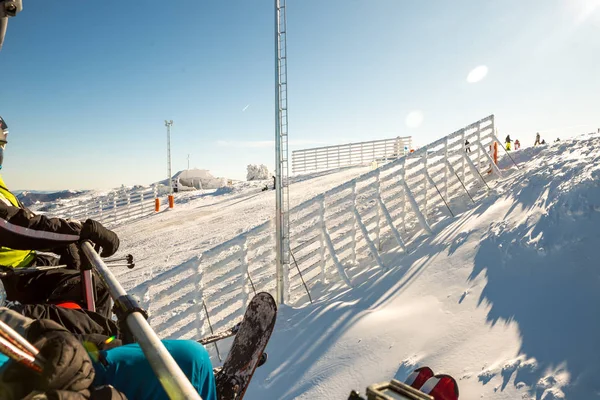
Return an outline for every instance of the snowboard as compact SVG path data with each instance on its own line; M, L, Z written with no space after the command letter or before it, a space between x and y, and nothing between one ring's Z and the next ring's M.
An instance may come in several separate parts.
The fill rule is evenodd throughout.
M444 374L435 375L432 369L425 366L417 369L410 374L406 379L404 383L394 380L384 383L372 385L367 389L367 400L380 400L391 398L395 398L411 400L458 400L459 393L457 382L452 376ZM365 400L356 391L352 391L348 400Z
M234 339L233 343L221 370L215 376L218 400L239 400L243 398L253 375L261 359L275 325L277 310L277 306L272 296L262 291L254 297L249 304Z

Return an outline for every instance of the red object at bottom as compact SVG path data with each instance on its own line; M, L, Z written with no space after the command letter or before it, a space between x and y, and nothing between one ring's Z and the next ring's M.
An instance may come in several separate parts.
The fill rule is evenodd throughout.
M82 309L82 307L78 304L74 302L62 302L64 303L59 303L55 304L56 306L69 309Z
M458 386L456 380L451 376L443 374L438 374L426 381L420 390L424 393L428 394L436 400L458 400L459 394Z
M418 390L425 384L425 382L434 376L432 369L428 367L422 367L417 369L412 373L408 377L405 381L405 383Z

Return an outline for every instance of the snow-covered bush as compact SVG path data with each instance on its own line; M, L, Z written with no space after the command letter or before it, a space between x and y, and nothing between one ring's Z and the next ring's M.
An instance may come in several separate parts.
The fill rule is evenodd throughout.
M251 164L247 166L247 181L260 180L265 180L270 179L270 175L268 169L264 164L258 165L253 165Z

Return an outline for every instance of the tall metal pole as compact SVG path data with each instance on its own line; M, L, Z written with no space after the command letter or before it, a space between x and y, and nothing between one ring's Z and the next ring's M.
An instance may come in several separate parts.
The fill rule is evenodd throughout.
M288 184L288 157L287 124L287 67L286 30L285 0L275 0L275 111L276 177L275 181L276 195L276 278L277 282L276 293L276 302L282 305L285 301L285 293L286 275L289 263L289 207Z
M173 194L172 181L171 160L170 138L171 127L173 124L173 120L169 121L165 120L165 125L167 128L167 160L168 174L169 190L169 194L171 195Z

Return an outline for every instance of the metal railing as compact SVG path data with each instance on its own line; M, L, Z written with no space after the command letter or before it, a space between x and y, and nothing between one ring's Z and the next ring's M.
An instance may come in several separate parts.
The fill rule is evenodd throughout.
M383 162L387 162L395 160L409 153L412 148L412 137L395 137L397 138L354 143L332 146L320 147L308 149L298 150L292 152L292 170L293 174L302 174L323 171L351 166L368 164L374 161Z
M155 200L159 195L158 190L156 186L139 189L122 189L110 192L106 195L94 197L84 201L80 201L76 204L61 208L51 211L52 216L82 220L90 218L97 220L107 227L114 227L124 222L133 220L151 214L155 212Z
M453 215L453 200L459 197L470 198L479 188L487 186L487 177L500 174L489 153L496 138L494 131L494 116L489 116L414 152L308 200L290 210L290 247L294 260L285 273L285 301L289 304L298 304L308 300L307 292L340 282L352 287L352 276L374 264L385 270L382 254L393 249L404 251L418 236L431 234L436 223ZM240 320L253 293L261 291L275 293L275 239L272 219L157 276L151 276L132 290L141 299L150 299L144 305L149 308L152 326L165 338L200 338L208 332L206 313L209 313L214 330L225 328ZM318 293L311 293L313 298L318 298Z

